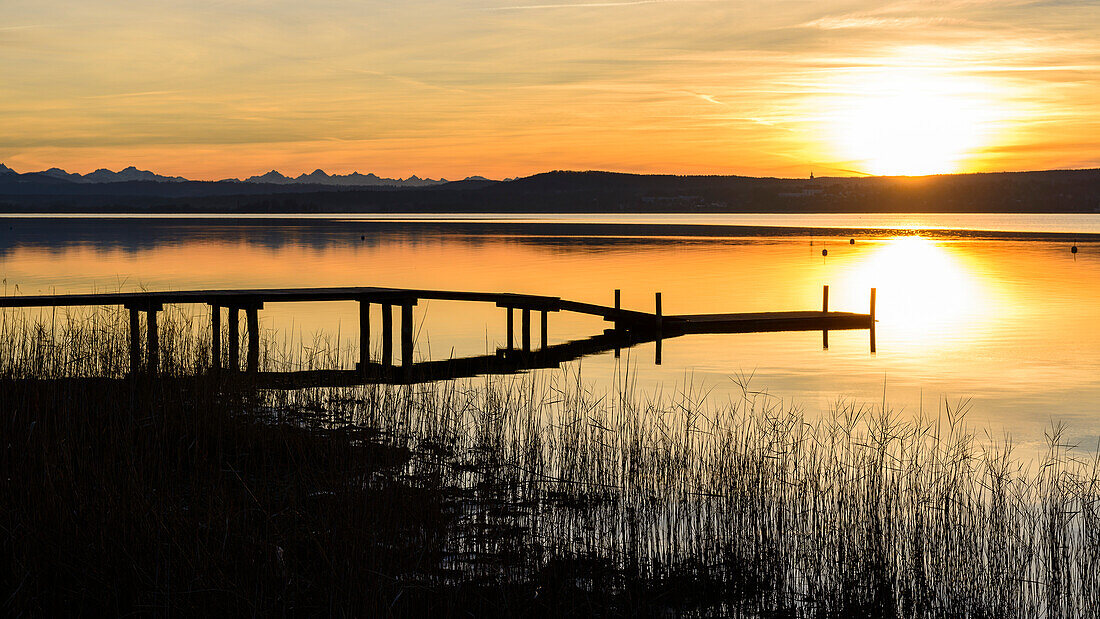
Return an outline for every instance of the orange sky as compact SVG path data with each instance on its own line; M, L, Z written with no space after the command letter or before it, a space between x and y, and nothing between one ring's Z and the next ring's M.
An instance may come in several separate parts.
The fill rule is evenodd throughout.
M321 167L331 173L372 172L385 176L461 177L476 174L499 178L556 169L795 176L860 172L890 174L1093 167L1100 165L1100 8L1089 2L958 1L873 3L863 0L827 3L651 0L528 4L504 1L315 2L199 1L187 3L14 1L5 3L0 40L0 161L22 172L56 166L77 172L134 165L161 173L204 179L250 176L275 168L291 176Z

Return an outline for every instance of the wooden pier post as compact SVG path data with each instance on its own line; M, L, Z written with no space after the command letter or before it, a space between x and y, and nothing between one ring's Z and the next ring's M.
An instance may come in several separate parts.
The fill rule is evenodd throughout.
M217 304L211 304L211 360L210 367L215 370L220 369L221 365L221 307Z
M248 345L246 369L248 373L254 373L258 371L259 353L259 342L258 307L254 305L245 309L246 313L248 333Z
M621 290L615 289L615 307L566 300L556 297L503 293L481 293L364 287L337 288L173 291L157 293L90 295L49 295L0 297L0 307L58 307L100 305L121 306L130 312L130 374L139 376L160 370L158 315L165 303L204 304L211 306L211 372L218 366L234 371L242 370L240 311L246 311L249 331L247 370L258 373L260 356L258 314L265 302L357 301L360 305L362 348L360 361L374 369L370 354L370 303L382 304L383 364L382 379L403 376L394 370L394 305L402 306L401 356L409 370L445 368L455 375L520 371L548 364L655 341L655 363L663 363L663 293L655 292L655 310L650 313L622 309ZM509 350L499 350L494 354L435 363L415 360L413 308L422 299L494 303L507 311ZM828 286L823 286L822 311L762 312L735 314L670 315L670 339L693 333L741 333L822 330L824 348L828 348L829 330L869 329L871 353L876 351L877 288L870 289L870 313L830 312L828 305ZM573 312L615 322L616 329L605 329L603 334L550 347L548 340L548 314L557 311ZM542 351L537 355L515 355L515 309L522 309L522 349L532 351L531 312L540 311ZM420 380L422 372L404 372L403 381ZM225 338L229 337L228 354L222 356ZM353 380L340 371L337 381ZM230 320L226 334L222 334L223 320ZM147 313L142 326L141 312ZM221 316L225 307L228 318Z
M157 374L159 367L159 336L157 320L157 315L159 311L159 307L150 307L146 312L147 344L147 356L148 372L151 374Z
M228 321L228 354L227 367L230 371L235 372L239 370L239 347L240 343L239 338L239 307L228 307L227 317Z
M513 307L506 307L507 317L506 323L507 337L507 343L506 347L509 352L514 349L513 335L514 329L514 322Z
M662 303L662 296L661 292L655 292L655 305L656 327L659 332L663 326Z
M614 322L614 328L619 331L623 326L620 320L621 300L621 289L614 289L614 307L615 311Z
M137 375L140 371L140 327L139 312L136 307L130 306L129 311L130 337L130 372L132 376Z
M360 299L359 303L360 333L360 355L359 368L361 372L365 372L369 364L370 358L370 319L369 315L370 309L370 302L365 299Z
M521 328L522 332L521 337L523 351L528 352L531 350L531 314L530 309L524 307L521 311Z
M876 353L876 326L875 322L876 310L876 288L871 288L870 297L870 307L869 311L870 315L870 327L869 331L870 345L870 353Z
M655 306L656 326L657 332L655 344L655 365L661 365L662 361L662 334L663 324L662 301L662 292L655 292Z
M546 349L548 345L548 312L545 310L541 310L541 349Z
M381 306L382 318L382 365L387 366L392 365L393 322L392 305L383 303Z
M401 363L403 367L410 367L413 362L413 319L412 304L401 304Z

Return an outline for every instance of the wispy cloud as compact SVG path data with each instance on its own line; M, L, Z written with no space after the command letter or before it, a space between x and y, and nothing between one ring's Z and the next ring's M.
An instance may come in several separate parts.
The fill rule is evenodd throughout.
M688 94L690 94L709 103L722 106L728 106L728 104L724 102L719 100L713 96L706 94L693 92Z
M826 30L838 30L864 28L887 29L907 29L943 26L954 26L971 25L967 20L940 16L930 17L891 17L868 15L845 15L843 16L827 16L803 23L802 27Z
M133 92L117 93L94 95L85 95L84 98L89 99L122 99L133 98L158 97L168 95L176 95L185 91L177 90L158 90L156 91L149 91Z
M483 10L496 11L510 11L578 8L599 8L633 6L655 4L664 4L694 2L710 2L715 0L629 0L618 2L593 2L517 5L497 7L488 7Z
M379 71L373 70L354 68L344 68L344 70L350 73L373 76L393 81L405 85L413 87L452 93L467 95L471 93L462 89L438 85L400 75L395 75Z
M31 151L59 166L94 151L104 165L126 164L140 151L157 170L194 174L194 166L210 166L210 178L283 165L281 155L312 169L336 160L399 175L411 167L436 177L482 172L506 177L556 167L771 174L804 162L858 171L860 164L837 150L828 128L829 119L884 90L946 90L963 105L987 107L998 126L1008 127L1006 140L977 151L971 169L1052 167L1085 159L1100 165L1100 117L1100 23L1095 2L1041 0L845 0L825 3L785 0L425 0L413 3L303 3L293 0L234 2L173 3L149 21L138 0L39 1L6 5L0 42L0 155L10 164ZM163 157L181 163L177 172L152 160Z

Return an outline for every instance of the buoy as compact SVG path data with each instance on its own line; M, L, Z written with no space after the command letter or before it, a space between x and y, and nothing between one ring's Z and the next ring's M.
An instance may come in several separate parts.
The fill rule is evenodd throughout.
M855 244L855 240L856 239L852 238L850 240L850 245L854 245Z
M822 249L821 253L823 257L828 255L828 253L827 249Z
M1078 253L1078 248L1076 244L1076 241L1074 241L1074 243L1072 247L1071 248L1071 253L1075 254Z
M361 240L365 240L365 235L361 235Z

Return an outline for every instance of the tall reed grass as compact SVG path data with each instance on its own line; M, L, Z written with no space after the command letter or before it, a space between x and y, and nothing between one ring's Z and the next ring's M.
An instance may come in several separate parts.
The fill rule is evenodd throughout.
M1095 453L1066 444L1063 430L1052 426L1044 459L1017 458L1010 443L976 436L959 411L945 409L941 417L899 416L877 407L839 404L831 416L812 419L744 386L739 398L719 405L688 389L671 396L648 396L627 382L616 393L594 394L576 372L417 385L260 390L244 377L206 374L208 343L185 315L168 316L162 337L164 379L123 381L129 338L121 316L107 313L45 323L5 316L0 326L0 376L5 478L0 509L7 566L0 603L7 614L47 614L78 609L116 613L289 615L524 614L727 615L749 617L1100 617L1100 462ZM265 360L268 367L337 360L324 354Z

